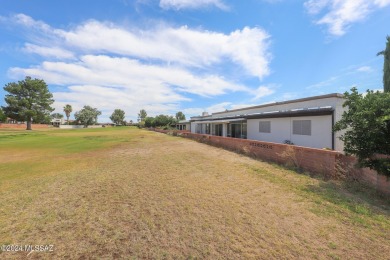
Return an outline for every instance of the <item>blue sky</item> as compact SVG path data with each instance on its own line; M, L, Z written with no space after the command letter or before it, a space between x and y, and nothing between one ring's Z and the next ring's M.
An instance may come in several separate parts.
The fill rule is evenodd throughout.
M106 0L84 1L37 0L33 1L11 0L2 0L0 8L0 86L22 79L27 75L45 80L54 96L56 112L61 112L64 104L71 104L76 112L85 104L99 108L103 113L98 121L106 122L114 109L119 108L125 110L127 120L136 120L138 111L143 108L152 116L159 114L173 114L182 110L187 117L197 115L204 111L213 112L259 104L337 92L342 93L355 86L361 91L368 89L382 89L383 56L376 57L376 53L385 48L386 36L390 34L390 0L247 0L243 1L221 0ZM0 105L5 105L3 98L5 92L0 88Z

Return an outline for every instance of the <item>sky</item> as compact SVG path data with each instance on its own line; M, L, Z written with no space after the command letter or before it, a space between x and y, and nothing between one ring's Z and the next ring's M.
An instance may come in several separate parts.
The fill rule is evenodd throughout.
M161 114L173 115L180 110L188 117L199 115L205 110L209 113L267 103L333 93L343 93L356 86L360 92L383 89L383 56L375 55L385 48L386 36L390 34L390 0L175 0L33 0L0 0L0 101L0 105L5 105L3 88L7 83L22 80L27 76L44 80L53 94L55 112L63 113L63 106L71 104L75 113L87 104L102 111L99 122L110 122L109 117L115 108L125 110L127 120L136 121L139 109L145 109L150 117Z

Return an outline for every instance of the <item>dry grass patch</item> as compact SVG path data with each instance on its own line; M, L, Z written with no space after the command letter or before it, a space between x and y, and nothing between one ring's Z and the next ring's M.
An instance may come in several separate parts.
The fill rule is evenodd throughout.
M390 233L389 202L375 195L353 191L335 183L325 182L227 151L184 139L151 132L125 128L121 130L103 130L95 132L68 132L88 142L88 136L113 136L104 149L96 148L85 151L49 156L49 160L41 158L42 164L33 165L23 173L23 178L13 178L0 182L0 244L55 244L55 251L51 253L34 252L28 256L32 259L77 258L189 259L194 258L219 259L223 258L234 259L304 258L311 259L341 258L388 259ZM2 252L0 258L25 258L26 254ZM52 132L66 138L66 132Z

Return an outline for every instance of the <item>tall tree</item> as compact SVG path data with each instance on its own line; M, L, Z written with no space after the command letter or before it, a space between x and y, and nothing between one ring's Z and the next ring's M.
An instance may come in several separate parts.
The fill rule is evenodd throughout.
M390 36L388 36L386 37L387 41L385 50L382 51L377 54L378 56L383 54L384 58L383 77L384 92L390 92Z
M356 155L360 166L374 169L379 173L390 177L390 158L385 156L390 156L390 93L385 93L369 91L364 95L358 93L356 88L352 88L350 93L346 92L344 95L346 100L342 107L348 107L348 110L343 113L342 119L335 124L334 131L338 131L345 130L339 139L344 141L344 151L348 154Z
M97 123L97 118L100 114L101 116L101 111L97 110L97 108L93 108L90 106L84 106L81 110L75 113L75 119L79 121L86 127L89 125L91 125Z
M27 121L27 130L32 130L31 126L33 120L37 122L45 122L48 120L50 113L55 110L50 106L54 103L53 96L50 92L46 83L40 79L33 79L27 75L26 78L21 81L9 83L5 85L4 90L8 92L5 97L5 102L8 104L3 109L6 115L11 118L20 121Z
M117 125L123 125L125 117L125 112L123 110L119 109L115 109L111 116L110 117L111 121Z
M180 111L178 112L177 112L175 116L177 121L186 120L186 118L184 114Z
M147 116L147 114L146 110L143 109L142 108L138 114L138 121L142 121L140 122L144 121Z
M70 114L72 111L72 106L70 104L66 104L63 109L64 113L65 112L67 119L67 123L69 126L69 120Z
M1 107L0 108L0 122L5 122L7 118L3 111Z

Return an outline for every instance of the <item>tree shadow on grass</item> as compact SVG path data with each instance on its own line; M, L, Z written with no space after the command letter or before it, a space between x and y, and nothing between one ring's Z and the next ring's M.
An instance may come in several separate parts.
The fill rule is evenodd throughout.
M340 215L342 218L346 213L354 224L363 224L363 226L370 226L378 223L390 228L390 197L381 193L366 184L355 181L335 181L329 180L327 181L321 180L317 185L312 184L306 185L302 190L313 198L313 200L319 207L314 208L314 213L321 215Z

